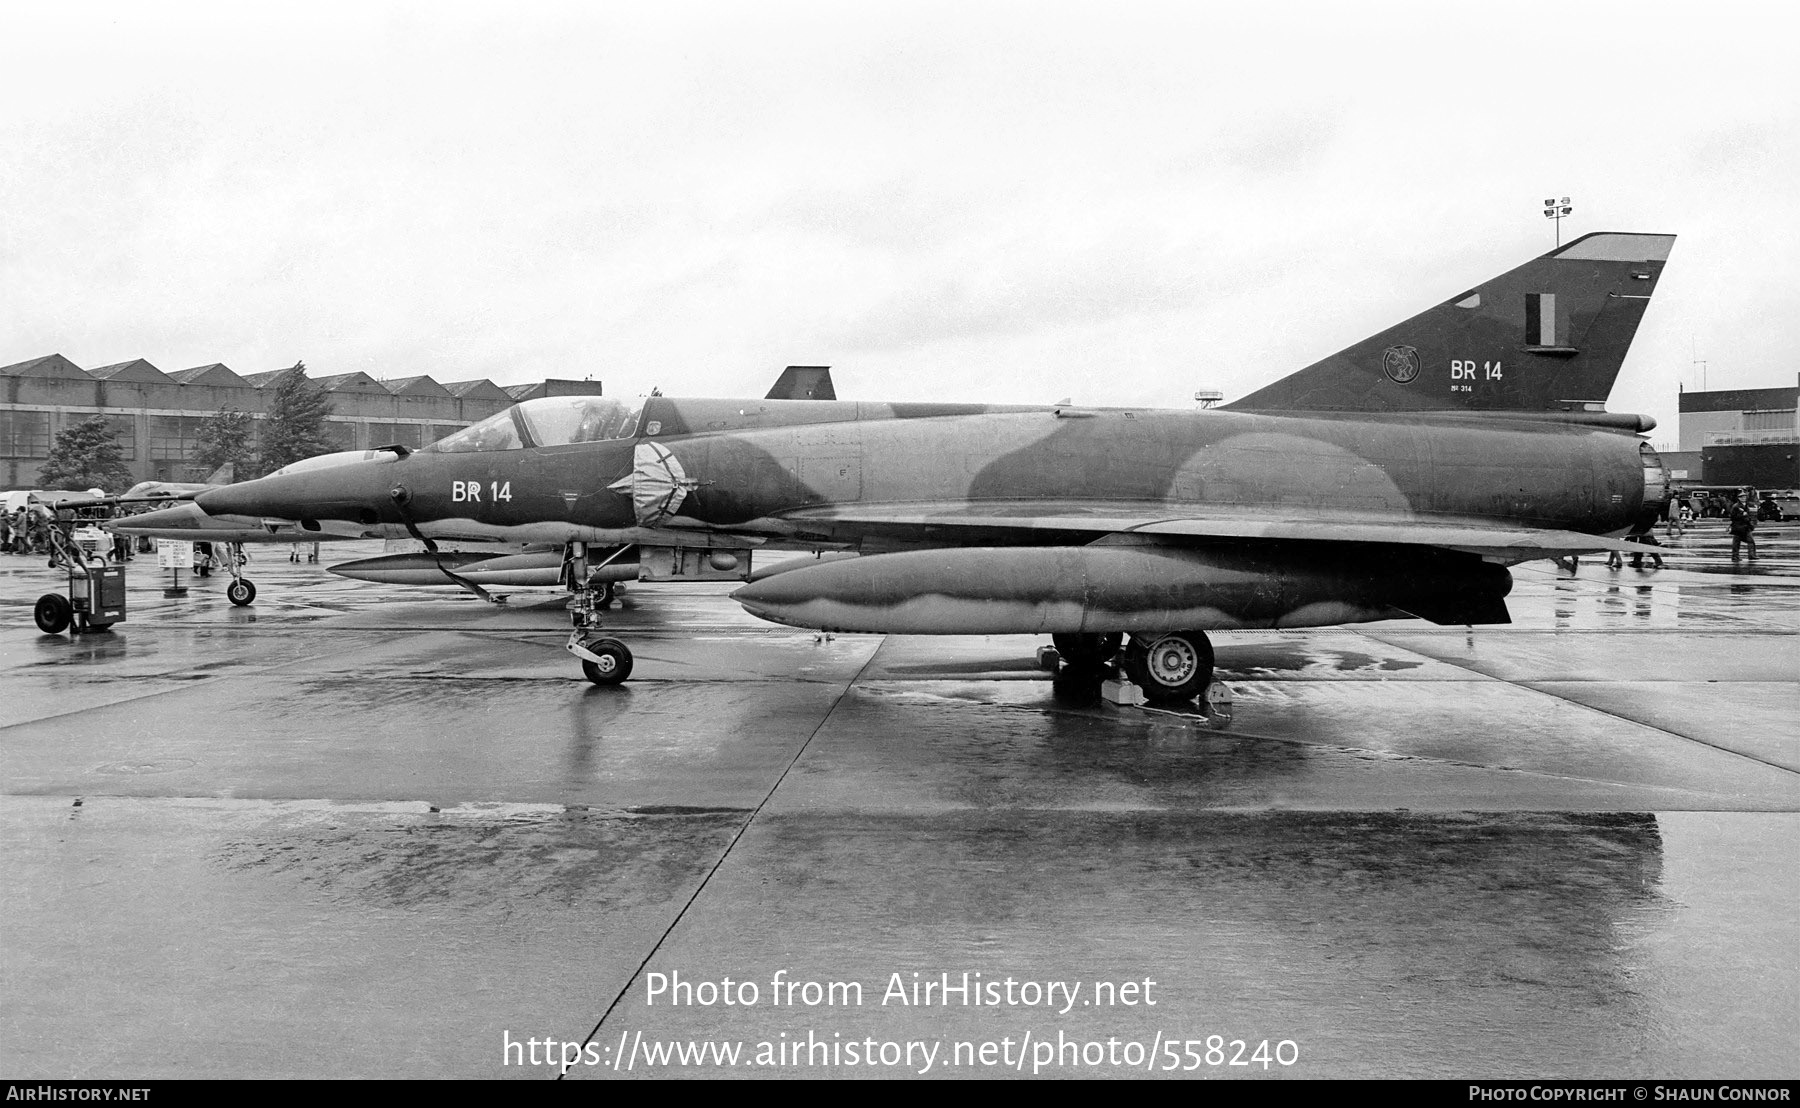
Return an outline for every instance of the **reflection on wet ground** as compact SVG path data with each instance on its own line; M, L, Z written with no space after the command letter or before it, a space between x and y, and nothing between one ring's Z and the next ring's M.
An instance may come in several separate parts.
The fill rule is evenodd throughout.
M1325 813L1067 813L1011 810L963 813L926 824L914 817L784 813L758 824L708 894L739 905L740 914L683 927L647 971L767 981L781 970L862 983L870 1002L853 1011L788 1013L778 1021L762 1011L628 1010L619 1025L650 1035L755 1037L816 1026L856 1037L975 1039L1004 1032L1090 1040L1227 1037L1300 1043L1312 1074L1426 1076L1476 1072L1599 1073L1625 1061L1642 1070L1646 977L1656 972L1641 947L1681 910L1661 889L1662 843L1656 817L1648 815ZM875 1002L893 974L936 979L946 972L994 980L1155 981L1154 1006L1076 1004L1065 1013L1027 1007L927 1009Z
M589 687L567 661L560 599L522 591L504 608L456 594L360 584L262 555L254 613L226 605L218 580L165 599L156 573L133 570L132 616L109 635L44 637L29 626L29 603L61 575L0 557L1 875L12 894L0 911L0 1063L41 1076L550 1076L542 1067L503 1065L502 1036L581 1040L598 1022L602 1063L575 1076L719 1074L716 1064L610 1066L627 1039L907 1040L957 1042L1249 1039L1293 1042L1299 1059L1268 1076L1773 1076L1787 1071L1799 1028L1800 874L1790 846L1800 828L1800 544L1770 527L1754 574L1732 572L1718 534L1692 532L1658 570L1518 566L1511 627L1437 628L1411 621L1301 633L1215 636L1230 718L1149 712L1100 702L1091 681L1037 670L1034 638L819 637L754 622L713 587L633 587L613 620L639 656L635 679L621 690ZM986 981L1153 982L1154 1003L918 1006L881 1001L889 983L969 974ZM650 974L759 982L762 1004L648 1005ZM775 977L861 983L862 1005L769 1004ZM846 1065L741 1069L744 1075L904 1073ZM1045 1073L1114 1076L1146 1068L1059 1062ZM1263 1068L1199 1065L1206 1076L1264 1076ZM933 1073L1018 1072L940 1062ZM380 552L354 543L336 561Z

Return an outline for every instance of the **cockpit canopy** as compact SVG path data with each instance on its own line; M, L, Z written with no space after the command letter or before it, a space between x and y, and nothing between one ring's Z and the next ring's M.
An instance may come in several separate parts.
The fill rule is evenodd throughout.
M595 396L540 397L516 405L422 448L422 452L454 453L511 450L630 438L635 436L642 405L629 407L617 400Z

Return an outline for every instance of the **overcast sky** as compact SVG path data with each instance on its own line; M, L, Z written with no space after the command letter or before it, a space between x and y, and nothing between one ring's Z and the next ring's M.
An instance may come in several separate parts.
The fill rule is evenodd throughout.
M1609 406L1657 415L1672 442L1677 384L1722 388L1794 385L1800 364L1800 83L1791 18L1778 4L1531 4L871 3L523 4L504 16L494 4L18 4L0 3L0 365L56 351L87 367L142 357L169 371L221 360L244 374L305 362L314 375L602 379L611 394L760 395L784 364L832 364L840 397L1188 405L1197 387L1243 394L1552 247L1543 197L1573 197L1563 239L1594 230L1668 231L1681 237Z

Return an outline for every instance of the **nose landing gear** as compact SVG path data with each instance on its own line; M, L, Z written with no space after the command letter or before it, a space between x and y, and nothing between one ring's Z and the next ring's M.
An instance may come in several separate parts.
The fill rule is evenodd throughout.
M232 605L240 607L247 606L254 601L256 594L256 586L243 576L243 567L248 560L242 551L242 543L232 542L226 544L227 552L227 566L233 578L232 583L226 588L226 594Z
M574 629L564 647L580 660L584 676L596 685L616 685L625 681L633 669L633 655L627 646L619 640L599 634L602 625L601 610L611 606L615 591L613 584L589 574L584 543L571 543L567 564L569 586L573 595L568 605ZM611 556L617 558L626 547Z

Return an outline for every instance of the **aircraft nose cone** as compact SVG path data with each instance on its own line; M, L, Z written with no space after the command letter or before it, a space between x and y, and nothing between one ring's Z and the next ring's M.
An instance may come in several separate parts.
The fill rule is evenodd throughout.
M252 515L271 514L264 511L265 504L269 502L268 490L255 488L261 482L253 481L203 492L196 497L194 504L209 515L224 514Z
M345 466L310 472L276 475L206 491L197 496L195 503L209 515L229 515L263 519L301 520L314 519L340 519L373 521L379 505L387 500L388 483L380 479L386 475L358 466Z
M117 519L103 524L104 529L116 533L131 535L143 532L163 530L198 530L204 526L208 515L192 502L184 502L179 504Z
M792 573L771 577L753 582L739 588L729 595L731 599L747 607L755 606L766 607L772 604L792 603L814 594L792 588Z

